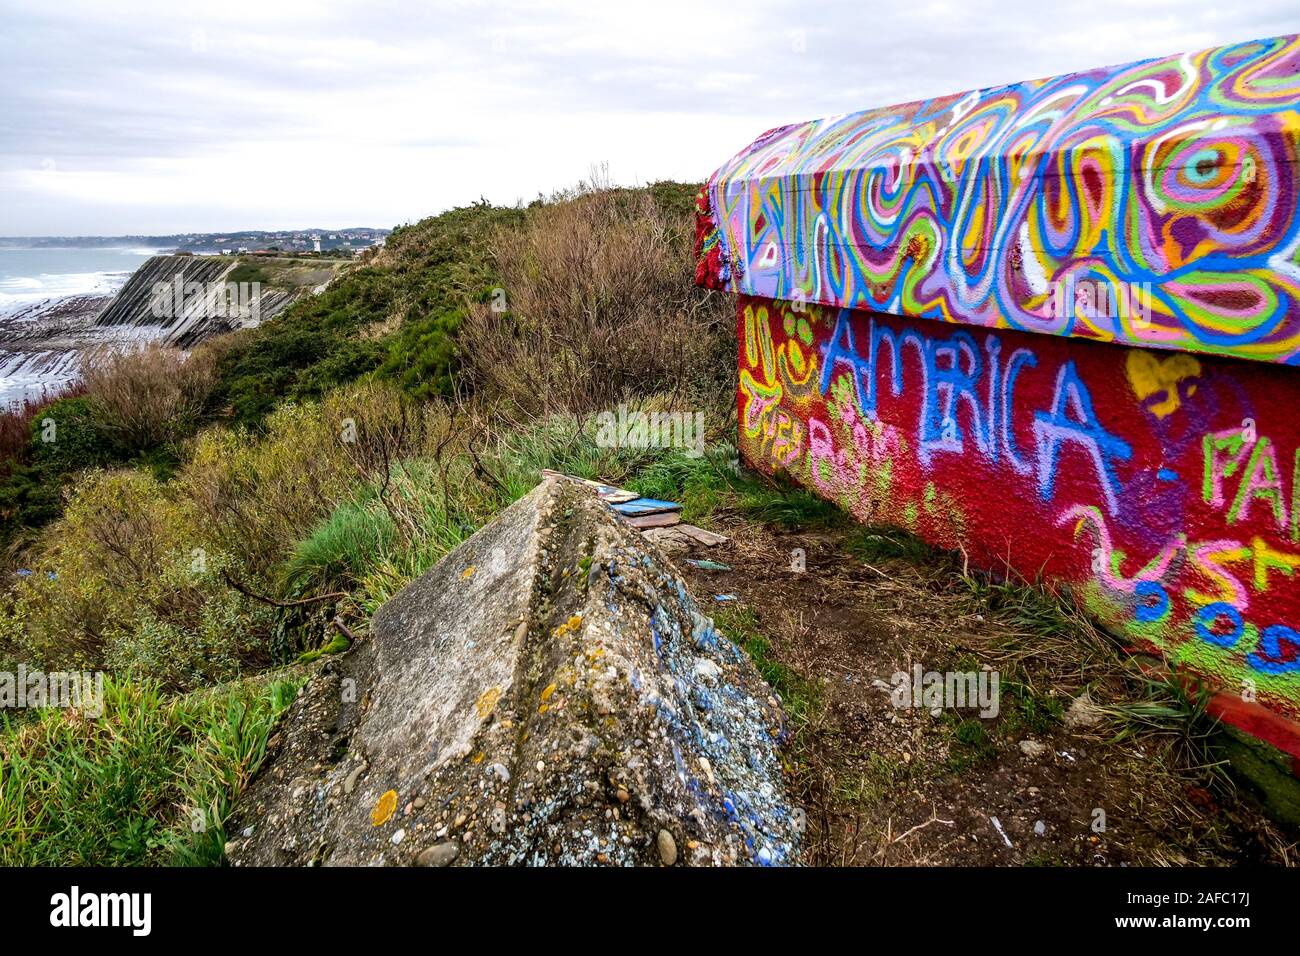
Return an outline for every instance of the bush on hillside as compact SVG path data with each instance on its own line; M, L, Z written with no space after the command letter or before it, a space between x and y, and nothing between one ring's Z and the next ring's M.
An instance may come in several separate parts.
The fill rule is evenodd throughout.
M111 438L105 434L98 420L90 397L74 397L61 399L51 404L32 421L27 458L34 464L54 473L68 473L103 465L117 458L118 450Z
M118 446L98 427L89 399L73 395L24 409L26 433L24 444L10 443L13 455L0 464L0 549L16 548L30 533L57 518L62 510L64 493L81 470L111 463L119 456Z
M693 224L689 216L661 207L650 193L588 184L562 201L531 207L522 228L498 233L493 246L494 261L501 278L501 295L472 307L460 335L461 351L474 387L527 415L609 409L627 396L716 385L734 363L727 333L733 325L726 302L694 286L691 264Z
M14 403L0 412L0 478L8 474L11 468L29 461L34 422L48 417L48 409L59 401L83 396L86 390L82 382L73 382L48 390L38 398L30 398Z
M215 369L209 353L200 350L189 356L180 350L151 342L140 349L111 351L99 354L85 366L83 375L95 424L102 433L112 437L128 452L145 451L188 436L195 428L215 382Z
M283 592L282 562L319 523L367 488L394 522L394 547L410 548L430 516L413 506L398 508L407 476L397 463L422 457L447 435L446 423L435 438L432 408L415 407L393 387L371 384L333 391L322 403L286 405L272 413L261 436L243 430L213 429L200 436L175 479L162 484L145 469L89 470L77 485L61 518L46 529L33 555L32 572L0 595L0 661L67 669L104 668L158 681L168 689L184 689L229 678L286 659L318 642L329 617L288 612L275 604L303 596L295 581L295 593Z
M208 409L238 424L260 428L279 401L319 398L332 389L371 376L394 383L411 396L422 398L450 394L456 363L454 340L465 306L496 284L487 244L497 230L522 220L523 211L481 203L447 212L394 230L381 250L361 266L338 277L320 294L306 297L257 328L238 331L211 345L218 351L218 381Z
M245 669L269 664L268 637L274 622L264 607L229 589L220 574L235 563L231 556L208 546L191 504L141 470L92 471L85 474L65 513L44 535L40 564L0 598L0 660L53 670L106 669L156 680L169 690L185 689L237 676Z

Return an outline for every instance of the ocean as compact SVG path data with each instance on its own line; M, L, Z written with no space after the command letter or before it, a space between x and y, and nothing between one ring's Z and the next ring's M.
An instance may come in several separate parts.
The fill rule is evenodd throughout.
M13 315L43 301L77 295L110 295L117 291L135 269L157 251L134 248L0 248L0 317Z
M139 248L0 248L0 410L25 399L33 399L78 377L77 346L97 313L122 286L138 266L157 251Z

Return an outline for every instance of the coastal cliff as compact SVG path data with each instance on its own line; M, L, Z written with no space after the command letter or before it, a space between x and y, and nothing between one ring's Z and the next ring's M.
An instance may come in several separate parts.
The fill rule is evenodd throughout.
M38 396L80 378L81 362L100 349L118 347L127 342L157 341L187 349L217 334L256 325L280 313L305 293L321 290L354 260L259 256L200 256L176 254L154 256L141 264L114 296L82 295L53 299L0 319L0 406Z
M255 259L243 257L210 257L183 254L154 256L141 265L94 322L99 329L142 328L170 344L187 347L215 334L263 321L281 312L305 291L326 284L344 260ZM230 289L230 296L214 295L214 291Z

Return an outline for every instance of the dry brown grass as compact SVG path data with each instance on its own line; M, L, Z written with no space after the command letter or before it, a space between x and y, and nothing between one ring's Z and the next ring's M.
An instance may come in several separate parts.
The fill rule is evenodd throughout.
M104 431L129 448L143 450L183 437L191 432L216 381L215 361L212 352L201 350L189 355L177 349L151 342L141 349L105 352L86 368L83 375L97 423Z
M736 640L734 619L748 619L747 633L763 636L765 673L786 674L779 683L815 685L819 692L795 710L784 690L790 738L784 757L790 802L807 813L800 860L810 865L923 866L948 865L1294 865L1296 835L1269 821L1252 794L1228 780L1199 723L1175 694L1142 680L1111 639L1061 598L1034 587L970 574L958 555L928 556L918 548L863 542L865 532L846 528L788 531L725 514L708 524L731 538L707 556L731 567L725 572L685 568L683 574L696 593L737 595L715 619ZM890 674L917 662L940 671L990 667L1000 673L1000 714L990 722L972 721L967 712L895 709L887 695ZM1098 724L1071 726L1064 718L1071 702L1086 689L1104 717ZM794 575L785 570L794 545L806 550L807 571ZM1045 759L1029 759L1018 745L1028 737L1049 745ZM1096 807L1108 814L1108 829L1099 835L1091 827ZM1007 848L990 821L996 815L1015 843ZM985 728L975 739L960 733L971 722Z
M726 300L694 287L690 248L691 224L687 217L666 212L649 195L588 182L563 201L534 207L522 228L500 232L494 244L495 261L503 280L504 312L500 302L475 305L461 332L462 357L475 385L526 416L557 412L583 413L611 407L628 395L681 390L709 384L734 363L731 314Z

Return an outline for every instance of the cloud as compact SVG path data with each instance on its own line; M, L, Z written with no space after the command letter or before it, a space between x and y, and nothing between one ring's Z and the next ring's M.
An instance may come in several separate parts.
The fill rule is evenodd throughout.
M595 162L607 161L619 182L702 178L761 131L786 122L1296 30L1300 20L1289 2L1271 0L1237 8L1196 0L1066 2L1054 8L1024 0L864 5L860 0L753 0L741 6L662 0L643 8L586 2L276 2L229 0L195 9L153 0L133 3L130 10L81 0L8 0L0 42L0 234L142 233L348 223L394 225L479 197L507 203L572 184Z

